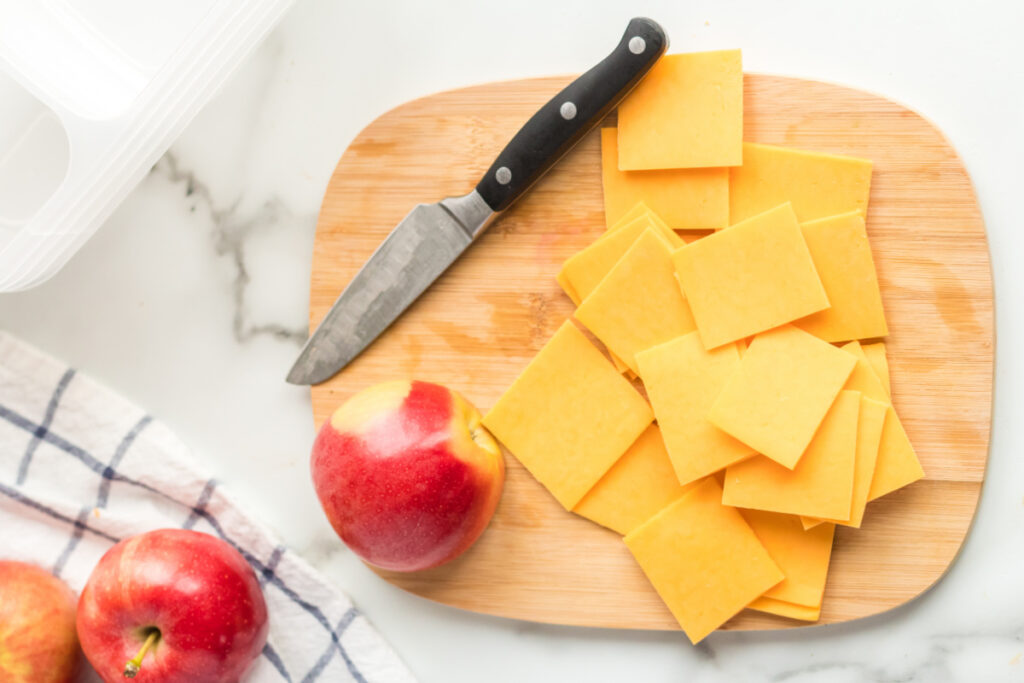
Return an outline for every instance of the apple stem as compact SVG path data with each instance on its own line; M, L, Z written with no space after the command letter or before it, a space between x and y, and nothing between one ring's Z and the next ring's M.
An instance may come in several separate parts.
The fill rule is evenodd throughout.
M129 678L134 678L140 671L143 659L154 644L158 641L160 634L159 629L152 629L142 647L135 657L126 663L123 673L124 677Z

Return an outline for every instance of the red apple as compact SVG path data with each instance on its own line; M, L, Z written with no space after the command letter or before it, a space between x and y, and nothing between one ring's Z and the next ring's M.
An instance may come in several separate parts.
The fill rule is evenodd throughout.
M264 646L268 632L267 609L256 575L243 557L227 543L205 533L179 529L159 529L121 541L104 554L90 576L78 602L77 629L86 657L106 683L137 677L139 681L196 683L237 681L248 670Z
M311 464L314 486L330 524L349 547L372 566L395 571L415 571L430 568L451 560L469 548L486 527L499 501L504 480L504 464L500 449L491 435L482 427L480 413L458 393L438 384L398 381L377 385L357 394L341 405L321 428L313 446Z
M75 628L75 595L65 583L40 567L16 561L0 561L0 681L7 683L68 683L73 680L80 654Z

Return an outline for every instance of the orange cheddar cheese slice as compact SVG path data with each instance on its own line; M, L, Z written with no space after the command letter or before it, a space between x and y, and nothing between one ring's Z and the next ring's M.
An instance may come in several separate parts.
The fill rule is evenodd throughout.
M571 510L652 422L653 415L646 401L571 321L567 320L484 417L483 424L526 468L567 509Z
M839 394L799 463L791 470L765 457L756 457L726 468L723 501L726 505L812 517L844 519L850 515L855 467L857 427L860 404L860 392L844 391Z
M879 378L887 393L891 395L891 384L889 368L886 353L886 347L884 342L877 342L869 344L862 344L862 348L870 363L875 373Z
M616 221L614 225L607 226L607 231L610 232L625 225L635 219L650 214L650 210L643 201L638 201L634 206L625 213Z
M829 303L829 307L801 319L794 325L826 341L837 342L874 337L885 337L889 332L883 307L878 275L875 270L863 217L858 210L843 215L809 221L800 226Z
M868 501L874 500L924 477L924 473L913 447L884 387L872 368L861 345L855 341L845 345L841 348L856 358L857 363L846 384L845 388L859 391L870 398L888 404L869 494Z
M763 612L794 619L812 622L820 620L821 607L808 607L782 601L771 598L762 597L756 599L748 605L748 608Z
M705 168L646 171L620 171L618 167L617 131L614 127L601 130L602 150L602 171L606 224L612 226L639 201L643 202L673 229L717 229L725 227L729 220L729 201L728 196L729 168Z
M684 243L674 231L660 228L650 215L644 215L634 219L616 230L602 234L600 238L566 260L556 279L577 306L586 298L645 230L654 229L673 247L680 246Z
M741 510L742 515L786 578L781 582L764 593L762 597L769 598L807 607L820 607L825 586L831 556L835 526L826 523L809 530L804 529L799 518L792 515L755 510Z
M575 513L623 535L628 533L682 495L689 488L679 484L676 479L658 425L651 425L582 499L573 509Z
M712 424L784 467L792 469L797 464L836 397L856 365L856 359L849 354L791 325L785 325L754 337L741 359L739 369L730 377L708 413Z
M804 222L857 210L866 215L869 196L872 165L870 161L852 157L804 151L762 144L743 143L743 165L730 169L729 191L730 221L736 223L787 201L791 202L799 221Z
M660 59L639 84L618 107L618 168L624 171L735 166L742 164L743 104L743 75L740 49L668 55Z
M691 641L697 643L785 577L738 511L721 503L721 489L712 476L703 480L653 517L626 535L625 543L656 590Z
M881 443L868 498L871 501L924 478L925 474L910 440L894 409L890 408L883 427Z
M888 333L877 276L862 215L857 211L845 214L803 223L801 229L831 306L796 322L797 326L829 342L838 342L866 338L883 337Z
M697 333L694 332L637 354L640 377L644 383L678 481L685 484L706 476L753 455L754 450L711 424L707 418L708 410L729 378L740 365L740 357L735 344L729 344L710 351L705 350Z
M676 283L669 245L656 231L649 229L642 234L604 278L581 303L574 316L634 372L638 372L635 355L639 352L695 330L695 325L688 305Z
M672 248L677 248L683 246L685 242L680 235L673 230L654 212L648 210L643 213L626 221L621 221L600 235L595 242L604 239L623 229L631 229L635 235L636 226L643 226L643 229L654 229L669 243Z
M770 329L827 308L829 302L790 204L782 204L757 216L682 247L673 254L678 280L689 302L704 346L712 348Z
M887 403L876 401L862 394L857 433L857 444L853 491L850 514L848 520L825 520L804 517L802 521L804 528L811 528L825 521L830 521L841 525L859 528L862 523L877 459L886 416L891 407Z

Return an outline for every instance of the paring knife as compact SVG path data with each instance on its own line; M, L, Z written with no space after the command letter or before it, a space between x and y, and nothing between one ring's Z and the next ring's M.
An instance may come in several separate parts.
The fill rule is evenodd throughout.
M525 193L547 170L610 112L646 74L667 48L668 40L662 28L651 19L637 18L631 20L617 48L608 56L561 91L533 115L505 147L473 191L462 197L448 198L433 204L419 204L398 224L349 283L306 344L286 379L292 384L315 384L325 381L347 365L374 340L457 259L500 213Z

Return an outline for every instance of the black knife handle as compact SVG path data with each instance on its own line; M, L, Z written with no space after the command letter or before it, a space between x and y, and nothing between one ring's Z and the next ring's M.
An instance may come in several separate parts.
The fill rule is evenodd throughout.
M476 190L493 211L499 212L511 205L559 159L608 114L646 74L667 48L668 39L662 28L654 21L646 18L634 18L630 22L619 44L611 54L570 84L537 111L516 134L503 150L478 184Z

